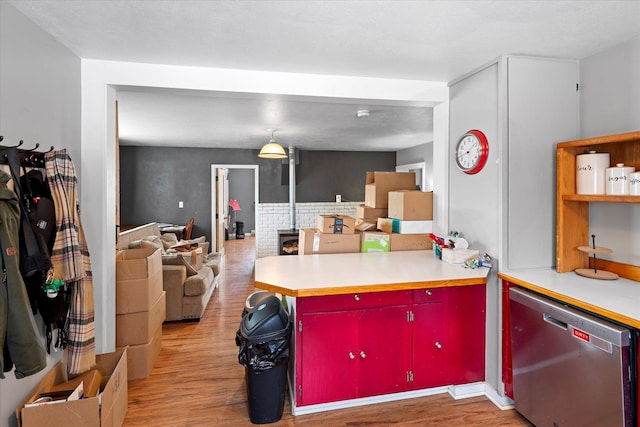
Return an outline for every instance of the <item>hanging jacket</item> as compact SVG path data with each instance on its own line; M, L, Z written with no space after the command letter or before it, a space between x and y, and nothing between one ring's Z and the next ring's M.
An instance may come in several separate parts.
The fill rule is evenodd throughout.
M20 213L19 202L16 194L6 186L10 176L0 169L0 279L0 341L3 347L3 352L0 356L0 378L4 378L3 372L8 372L15 364L15 378L21 378L35 374L46 367L46 353L40 337L38 335L33 315L30 306L25 286L19 269L18 256ZM10 356L10 360L6 360L6 356Z

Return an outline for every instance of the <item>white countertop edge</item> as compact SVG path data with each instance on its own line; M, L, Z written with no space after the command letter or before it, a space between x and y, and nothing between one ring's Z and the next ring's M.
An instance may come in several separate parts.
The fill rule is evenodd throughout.
M640 282L620 278L616 280L599 280L580 276L573 272L558 273L553 269L532 269L530 270L500 271L500 274L509 276L547 291L559 297L565 297L569 300L574 300L585 304L580 308L596 307L603 311L617 314L634 320L640 324Z
M375 253L357 253L273 256L257 259L255 263L255 281L294 291L358 286L412 283L425 283L439 281L474 279L486 279L490 270L484 267L473 269L464 268L461 264L449 264L441 261L435 257L432 250L426 251L407 251Z

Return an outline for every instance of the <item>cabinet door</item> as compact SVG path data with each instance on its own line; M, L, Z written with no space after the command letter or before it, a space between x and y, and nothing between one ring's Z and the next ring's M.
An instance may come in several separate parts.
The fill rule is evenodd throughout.
M358 352L357 340L360 314L357 310L345 311L302 314L302 331L298 333L297 339L302 339L301 354L297 355L302 364L301 375L298 391L299 405L305 405L352 399L356 397L359 356L355 356Z
M449 287L448 302L449 309L448 320L448 329L449 345L447 350L448 382L452 384L460 384L483 381L485 376L485 299L485 285L474 285L472 286Z
M446 359L445 355L449 344L445 325L447 314L446 305L443 301L438 303L417 304L413 306L414 317L413 328L413 389L420 389L446 385Z
M410 306L402 305L360 311L359 336L359 343L356 356L359 360L358 397L363 397L405 391L409 389L408 375L411 369L411 324L408 318Z

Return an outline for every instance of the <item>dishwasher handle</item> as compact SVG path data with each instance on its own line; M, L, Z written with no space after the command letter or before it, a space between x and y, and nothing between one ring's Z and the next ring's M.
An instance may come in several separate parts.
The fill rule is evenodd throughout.
M543 321L561 329L564 331L570 330L572 336L584 342L610 354L613 354L613 343L575 328L575 327L555 318L549 314L543 313L542 315Z
M568 328L568 324L559 320L548 314L545 313L544 312L542 316L544 321L566 331Z

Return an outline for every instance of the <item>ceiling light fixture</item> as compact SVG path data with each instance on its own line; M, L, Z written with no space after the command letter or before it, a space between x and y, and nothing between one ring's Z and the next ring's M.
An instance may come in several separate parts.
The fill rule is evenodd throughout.
M258 155L259 158L278 159L287 158L287 154L282 146L275 141L273 137L274 130L269 129L271 132L271 139L261 149Z
M370 113L371 112L367 109L357 110L356 116L359 118L364 118L369 117Z

